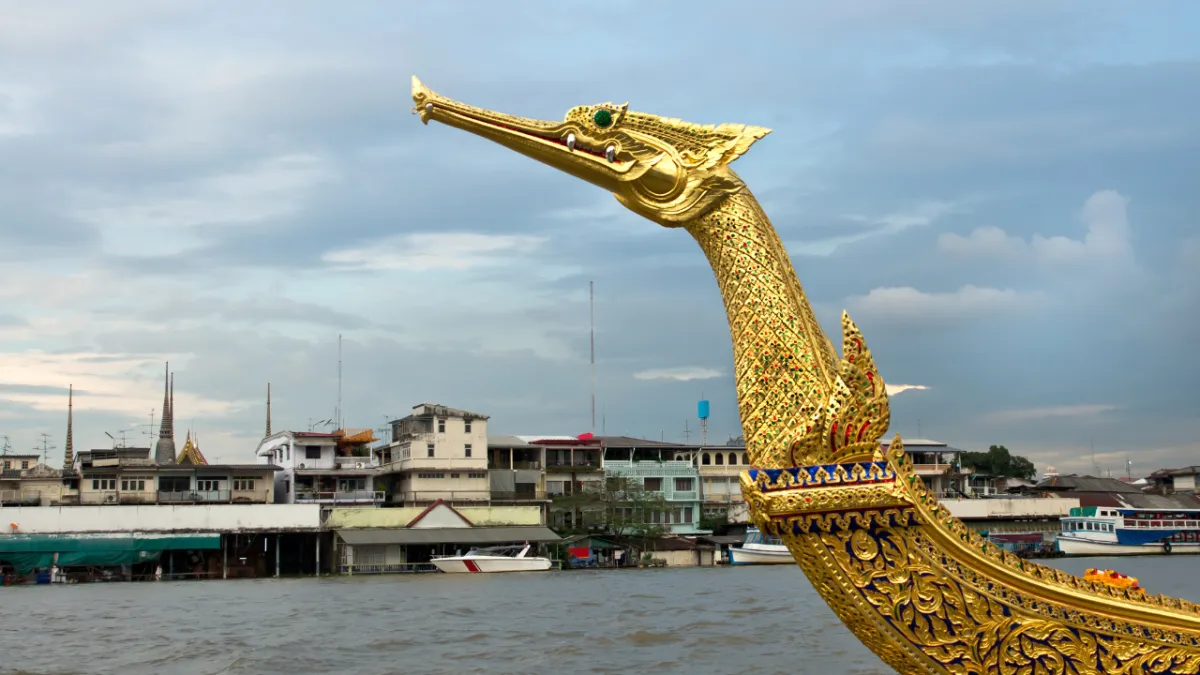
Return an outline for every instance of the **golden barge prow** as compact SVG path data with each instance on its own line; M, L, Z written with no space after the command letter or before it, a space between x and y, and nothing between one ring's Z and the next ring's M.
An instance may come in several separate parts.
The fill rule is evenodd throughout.
M766 128L733 124L701 125L629 110L628 104L605 103L571 108L561 122L527 119L469 106L433 93L413 76L411 97L422 122L436 121L480 136L612 192L625 207L661 225L686 229L708 257L726 306L732 341L740 415L752 468L741 475L742 488L758 528L780 535L815 588L856 637L900 673L1022 674L1179 674L1200 672L1200 608L1188 602L1091 581L1023 560L986 542L941 507L914 472L898 436L883 454L879 440L889 426L889 405L884 383L858 327L844 314L841 358L817 322L782 243L761 207L729 165L769 132Z

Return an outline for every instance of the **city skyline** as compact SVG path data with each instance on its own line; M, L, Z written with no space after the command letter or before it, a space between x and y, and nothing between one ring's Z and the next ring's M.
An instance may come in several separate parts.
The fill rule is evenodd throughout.
M343 335L342 406L347 425L375 428L424 400L490 414L498 434L591 432L588 283L596 282L597 430L649 438L680 436L700 397L711 400L710 440L739 434L727 322L712 274L691 238L628 214L609 195L452 129L422 126L410 113L409 78L416 72L433 89L476 106L554 120L571 107L609 100L692 122L756 124L774 129L734 165L775 223L826 332L840 345L839 312L849 309L893 388L891 436L928 437L971 451L999 442L1044 468L1086 472L1131 461L1137 470L1194 464L1200 445L1190 385L1200 367L1186 350L1200 335L1200 238L1195 233L1200 132L1191 117L1200 96L1200 46L1178 30L1200 7L1183 1L1141 6L1054 1L1039 3L859 2L851 9L816 3L744 4L732 23L727 3L695 2L686 13L614 0L602 12L640 17L607 31L571 31L580 11L566 2L518 17L500 8L452 1L424 7L365 0L350 7L298 0L284 17L269 3L117 1L58 11L27 3L7 8L0 30L0 291L0 431L18 452L65 433L67 387L74 384L75 446L89 448L161 406L162 363L176 372L176 438L195 423L211 462L245 458L260 438L269 381L275 428L303 428L337 408L338 336ZM722 35L728 53L691 56L697 35Z

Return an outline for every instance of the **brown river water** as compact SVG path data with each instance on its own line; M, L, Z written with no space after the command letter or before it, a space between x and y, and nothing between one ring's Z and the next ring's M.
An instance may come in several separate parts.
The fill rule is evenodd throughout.
M365 675L410 673L424 675L593 673L712 674L742 673L883 674L891 672L841 625L796 566L559 572L504 575L405 575L249 580L0 587L0 674L180 674L252 673L256 675L326 673ZM1059 559L1050 564L1078 574L1088 567L1112 568L1137 577L1150 593L1164 592L1200 603L1199 556L1162 556L1124 559Z

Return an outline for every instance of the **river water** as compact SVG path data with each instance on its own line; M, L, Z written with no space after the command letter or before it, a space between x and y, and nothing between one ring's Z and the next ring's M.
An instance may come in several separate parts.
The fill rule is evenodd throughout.
M132 675L246 673L259 675L323 673L363 675L411 673L424 675L601 673L702 674L755 673L872 674L892 673L840 624L796 566L559 572L510 575L406 575L247 580L0 587L0 673L48 675L75 673ZM1140 578L1143 587L1200 602L1194 556L1164 556L1143 558L1054 560L1053 565L1078 574L1088 567L1113 568Z

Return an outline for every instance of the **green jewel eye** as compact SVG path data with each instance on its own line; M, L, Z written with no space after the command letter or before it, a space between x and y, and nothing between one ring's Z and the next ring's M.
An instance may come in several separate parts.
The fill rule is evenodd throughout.
M597 109L593 116L593 120L596 125L601 128L607 128L613 123L612 113L605 109Z

